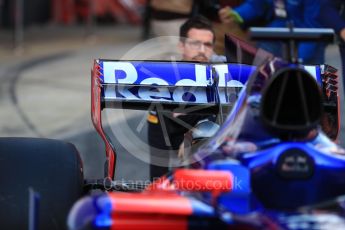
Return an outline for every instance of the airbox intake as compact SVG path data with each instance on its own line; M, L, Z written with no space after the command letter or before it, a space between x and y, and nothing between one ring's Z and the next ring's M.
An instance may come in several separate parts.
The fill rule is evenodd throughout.
M286 135L302 135L307 133L318 125L322 114L322 98L320 88L315 79L306 70L296 67L287 67L279 70L272 76L263 90L262 95L260 112L261 118L265 126L270 130L276 133Z

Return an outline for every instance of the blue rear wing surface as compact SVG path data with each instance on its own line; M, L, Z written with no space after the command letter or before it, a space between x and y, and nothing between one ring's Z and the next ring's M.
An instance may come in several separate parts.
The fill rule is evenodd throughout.
M239 92L256 68L254 66L238 64L207 64L201 63L179 62L129 61L118 61L98 60L98 64L100 68L100 75L102 87L102 99L103 107L134 109L141 109L146 110L155 108L156 109L172 110L176 112L194 112L189 108L196 107L198 112L207 109L207 112L214 112L220 104L223 106L232 106L236 100Z
M117 108L147 110L170 110L176 112L186 112L213 113L217 111L220 106L233 106L238 96L238 94L249 78L255 71L257 67L249 65L232 63L220 63L215 64L205 63L179 62L141 61L123 61L97 60L96 62L99 67L101 86L101 94L102 108ZM305 68L320 82L320 68L317 66L309 66Z

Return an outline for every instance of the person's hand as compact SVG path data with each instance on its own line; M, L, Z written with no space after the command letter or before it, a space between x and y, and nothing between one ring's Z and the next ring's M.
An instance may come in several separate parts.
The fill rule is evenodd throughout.
M234 23L234 19L230 13L232 12L232 8L228 6L221 8L218 13L220 19L222 23L227 24L232 24Z
M340 36L345 43L345 28L343 28L340 32Z

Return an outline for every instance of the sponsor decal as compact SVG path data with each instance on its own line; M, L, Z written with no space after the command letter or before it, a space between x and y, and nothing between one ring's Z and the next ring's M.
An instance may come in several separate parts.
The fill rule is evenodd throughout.
M255 67L246 65L236 64L218 64L210 65L204 64L184 63L162 62L146 62L104 61L101 62L103 73L104 94L106 99L129 100L164 101L179 102L202 103L209 103L215 101L215 93L212 87L215 77L219 77L218 86L219 88L220 102L225 103L236 101L232 98L237 98L238 90L243 87L251 74L255 71ZM212 75L212 68L214 68L217 76Z

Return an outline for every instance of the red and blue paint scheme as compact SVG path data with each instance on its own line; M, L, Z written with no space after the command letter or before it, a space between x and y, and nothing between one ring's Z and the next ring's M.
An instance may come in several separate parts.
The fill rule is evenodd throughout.
M142 229L198 229L206 227L209 229L216 226L225 228L227 225L218 219L219 213L214 207L221 192L229 192L232 187L233 175L229 172L197 170L188 170L183 169L175 171L174 175L161 178L150 185L143 191L139 193L117 192L112 192L85 198L79 201L74 207L69 218L69 226L82 226L86 229L137 229L139 225ZM193 191L212 193L213 203L208 204L192 196L185 196L181 193L187 193Z
M75 204L69 216L68 225L71 230L92 229L267 229L320 229L331 226L344 226L343 210L345 189L345 151L330 139L336 140L339 130L337 80L337 70L327 65L305 66L270 57L257 67L241 64L210 64L175 62L125 61L96 60L92 72L92 119L96 129L106 143L107 164L105 176L113 189L114 170L116 161L116 152L102 128L101 115L102 109L111 108L162 109L177 112L189 112L198 107L200 113L215 113L225 106L231 106L232 110L216 134L186 158L190 169L178 169L147 186L141 192L108 192L85 197Z

